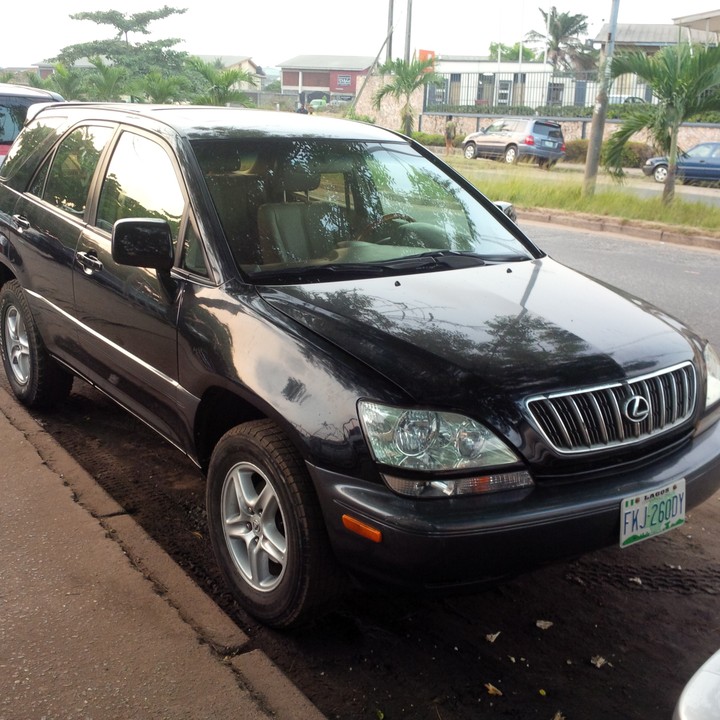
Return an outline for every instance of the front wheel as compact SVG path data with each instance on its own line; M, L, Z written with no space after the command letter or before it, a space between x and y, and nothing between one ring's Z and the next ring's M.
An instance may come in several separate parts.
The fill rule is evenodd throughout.
M476 158L476 146L472 143L468 143L464 148L464 154L463 152L465 158L470 160Z
M653 172L653 176L656 182L661 183L665 183L667 179L668 173L668 167L664 165L658 165Z
M260 621L278 628L288 628L301 624L313 615L318 608L336 596L340 583L318 501L303 461L284 433L271 420L259 420L237 426L223 436L214 450L209 469L207 488L207 513L210 538L221 571L229 587L240 604Z
M19 281L13 280L5 283L0 292L0 328L3 365L11 388L17 399L27 406L34 408L48 407L65 399L71 390L73 376L55 361L46 350Z

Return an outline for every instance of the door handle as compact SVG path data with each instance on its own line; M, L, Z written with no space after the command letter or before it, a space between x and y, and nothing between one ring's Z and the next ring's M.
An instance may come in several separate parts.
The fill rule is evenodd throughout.
M94 252L90 252L78 251L76 256L78 263L87 275L102 271L103 265L101 261L97 257Z
M21 215L12 215L13 219L16 223L21 229L26 229L30 228L30 221L25 217Z

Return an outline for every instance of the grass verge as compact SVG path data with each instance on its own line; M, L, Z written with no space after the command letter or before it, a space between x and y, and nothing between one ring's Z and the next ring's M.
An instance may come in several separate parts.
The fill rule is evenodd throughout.
M586 198L582 194L583 174L574 169L559 166L549 172L533 166L504 166L492 161L472 160L451 156L448 162L490 198L512 202L519 209L543 208L623 220L642 221L658 225L671 226L684 231L720 235L720 207L708 203L687 201L677 195L670 206L663 206L659 193L656 197L642 197L633 188L615 184L608 178L599 178L594 195ZM628 180L629 184L638 181Z

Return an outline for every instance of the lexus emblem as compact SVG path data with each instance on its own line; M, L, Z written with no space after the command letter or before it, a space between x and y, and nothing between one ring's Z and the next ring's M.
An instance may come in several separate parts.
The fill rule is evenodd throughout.
M639 423L644 421L650 414L650 406L648 401L643 397L639 395L634 395L625 402L624 409L624 414L627 419L634 423Z

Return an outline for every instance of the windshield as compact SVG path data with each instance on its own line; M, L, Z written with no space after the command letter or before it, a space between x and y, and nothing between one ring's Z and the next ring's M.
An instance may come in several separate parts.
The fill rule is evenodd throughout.
M476 264L517 261L532 258L530 251L478 200L404 142L372 143L318 139L255 139L251 141L205 140L194 142L195 151L228 241L240 269L256 280L298 281L306 277L318 280L344 272L356 275L381 271L395 273L466 267L468 263L456 261L459 254L474 259Z

